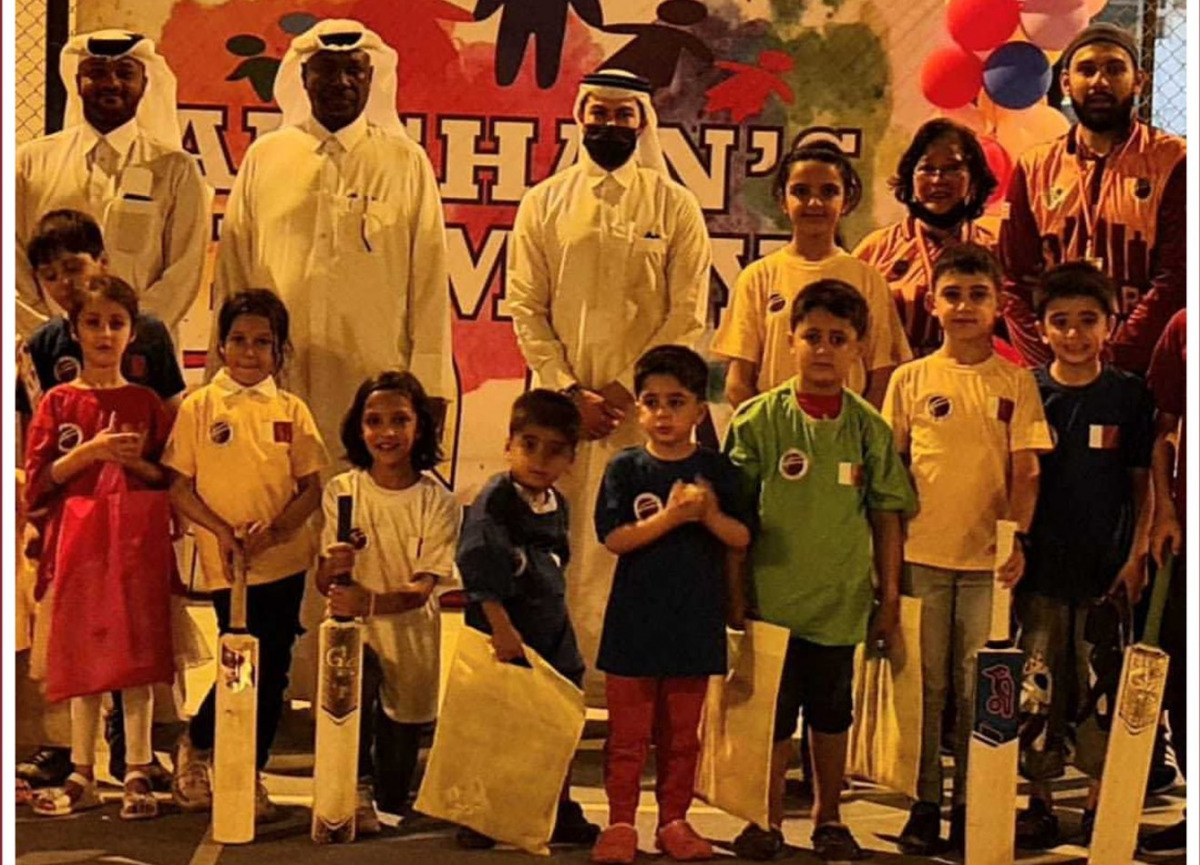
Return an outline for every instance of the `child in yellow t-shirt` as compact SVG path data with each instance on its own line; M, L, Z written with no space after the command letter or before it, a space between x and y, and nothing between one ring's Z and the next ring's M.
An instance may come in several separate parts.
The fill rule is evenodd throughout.
M966 244L947 250L933 268L933 292L926 301L945 333L944 343L937 352L898 368L889 385L882 412L892 426L897 449L908 460L919 499L919 512L907 523L902 591L923 601L921 636L924 711L918 797L898 842L908 855L926 855L939 844L942 783L939 750L948 671L953 671L957 710L951 844L961 845L965 817L966 765L974 702L973 657L988 639L993 584L997 580L1010 589L1023 575L1025 535L1032 521L1038 493L1038 452L1052 447L1034 374L995 355L992 340L1002 276L997 260L982 246ZM994 574L995 524L1001 518L1017 522L1019 542L1009 560Z

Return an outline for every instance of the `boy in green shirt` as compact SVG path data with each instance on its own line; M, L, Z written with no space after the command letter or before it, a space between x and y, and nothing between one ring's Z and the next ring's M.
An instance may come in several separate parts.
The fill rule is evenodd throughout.
M758 525L749 555L754 616L792 631L776 709L771 774L770 827L747 826L733 845L739 857L760 860L772 858L782 848L783 790L792 738L801 706L811 729L811 753L815 779L813 849L825 860L861 859L863 852L840 818L839 805L852 711L852 681L855 646L867 639L886 643L897 623L902 546L901 515L915 510L915 495L885 420L865 400L842 386L848 371L858 359L868 326L867 303L850 284L827 278L805 287L792 304L790 345L799 375L741 405L733 420L725 449L742 473L754 502ZM743 617L734 599L733 622ZM872 571L879 574L878 587L873 586Z

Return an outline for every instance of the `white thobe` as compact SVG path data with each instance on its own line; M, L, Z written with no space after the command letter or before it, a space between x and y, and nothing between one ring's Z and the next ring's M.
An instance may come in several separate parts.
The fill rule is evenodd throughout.
M340 422L357 387L368 377L393 368L412 371L431 395L455 399L446 249L442 208L432 167L422 148L406 137L388 135L362 118L332 134L314 120L267 133L250 146L240 168L226 208L217 260L215 311L227 295L248 288L273 289L288 307L294 355L282 372L284 384L307 402L327 443L340 441Z
M180 320L189 311L199 291L210 232L211 192L191 155L144 135L133 120L103 136L87 123L27 143L16 151L17 329L26 337L53 312L38 290L25 251L40 218L51 210L69 208L90 214L101 226L112 273L126 280L138 292L140 307L165 322L176 338Z
M595 391L616 380L632 393L636 359L653 346L669 344L693 345L702 334L706 320L712 251L703 216L693 193L659 173L630 162L610 174L585 160L542 182L527 193L520 204L510 240L507 295L519 344L537 385L559 390L576 382ZM574 465L560 486L570 502L570 559L566 599L588 669L585 686L590 704L603 703L603 683L594 666L616 559L595 538L594 505L608 460L621 449L644 441L632 409L616 431L604 439L579 445Z

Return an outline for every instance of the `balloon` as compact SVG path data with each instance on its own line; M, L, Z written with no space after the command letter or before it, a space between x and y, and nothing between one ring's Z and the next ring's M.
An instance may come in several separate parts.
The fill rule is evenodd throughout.
M1041 103L1028 109L1017 111L996 108L996 132L995 137L999 143L1014 159L1018 159L1025 151L1037 145L1054 139L1066 133L1069 128L1069 122L1064 114L1047 104Z
M1002 44L1011 37L1019 24L1020 6L1017 0L951 0L945 13L948 32L957 43L967 50L982 52L988 51Z
M1089 17L1093 18L1103 10L1107 4L1108 0L1085 0L1085 5L1088 11Z
M956 46L948 46L934 50L926 59L921 70L921 89L927 100L941 108L952 109L967 105L977 94L982 84L983 67L981 61L975 55Z
M989 56L985 65L983 76L985 90L997 105L1011 109L1021 109L1033 105L1047 93L1051 82L1051 67L1044 53L1032 43L1010 42L1000 47Z
M1034 13L1051 16L1065 15L1081 10L1086 9L1088 0L1026 0L1022 5L1022 14Z
M996 138L981 135L979 142L984 152L989 167L997 181L997 187L988 199L987 204L990 205L1005 198L1013 170L1013 159Z
M1087 26L1089 17L1086 7L1082 6L1064 13L1049 13L1030 11L1030 3L1026 3L1025 10L1021 15L1021 27L1031 43L1043 49L1062 51L1075 36Z
M987 129L987 121L984 115L976 105L969 103L961 107L952 109L937 109L929 119L936 117L945 118L969 129L979 135Z

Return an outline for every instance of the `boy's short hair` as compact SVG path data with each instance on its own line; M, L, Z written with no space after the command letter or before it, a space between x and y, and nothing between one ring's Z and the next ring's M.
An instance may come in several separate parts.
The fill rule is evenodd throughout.
M561 393L543 388L536 388L522 394L515 401L510 414L509 434L510 438L530 426L539 426L554 430L563 435L574 448L579 441L582 423L581 414L571 398Z
M80 211L68 209L58 209L46 213L39 219L33 236L26 248L26 253L32 269L51 263L64 254L87 254L98 261L104 253L103 235L97 222L89 215Z
M790 330L793 331L813 310L822 309L835 317L850 321L859 339L865 338L869 325L869 309L866 301L860 292L848 283L837 279L827 278L811 283L802 289L793 301L790 314Z
M662 345L649 350L638 359L635 366L634 385L635 396L640 395L643 390L647 378L653 375L668 375L673 377L688 391L692 393L700 400L706 400L708 387L708 365L698 353L684 346L678 345Z
M1051 268L1042 275L1039 288L1035 295L1035 308L1038 321L1043 320L1050 301L1064 298L1085 297L1093 299L1108 316L1115 314L1116 290L1111 278L1089 261L1078 260L1064 263Z
M935 293L938 281L948 273L985 276L998 292L1003 283L1003 272L995 255L985 247L974 243L963 243L949 246L936 261L933 267L931 291Z
M138 295L132 287L118 276L103 274L92 277L87 285L73 292L69 303L68 318L72 329L77 327L78 320L88 300L99 298L120 304L128 313L132 324L138 317Z

